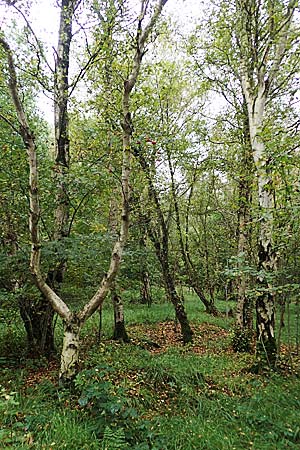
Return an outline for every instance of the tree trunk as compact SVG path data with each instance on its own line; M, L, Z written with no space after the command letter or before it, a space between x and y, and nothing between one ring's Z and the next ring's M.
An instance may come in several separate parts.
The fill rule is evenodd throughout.
M117 282L113 281L111 288L111 297L113 306L114 314L114 326L113 339L125 342L129 342L129 338L126 331L125 324L124 312L124 308L121 296L117 292ZM114 188L112 197L110 201L109 220L108 228L111 235L115 238L117 237L117 231L119 227L118 219L120 215L118 209L118 205L116 201L117 197L117 190Z
M151 287L149 274L147 270L143 270L141 274L141 279L140 294L141 302L142 304L146 304L150 307L152 303Z
M183 343L186 344L192 342L193 338L193 332L190 326L184 306L182 301L177 293L175 286L174 280L170 270L168 258L162 253L160 248L159 243L156 243L157 255L159 259L161 265L163 278L168 298L172 303L174 307L175 311L176 318L180 324Z
M172 277L168 274L165 273L164 276L167 289L171 301L174 306L176 317L179 323L180 323L182 338L184 344L191 343L193 340L193 332L190 326L184 306L181 300L176 291Z
M200 300L204 304L206 312L215 316L218 316L218 311L214 303L213 295L211 295L211 299L208 300L201 287L198 278L194 265L190 257L188 241L188 221L186 221L185 238L186 242L184 244L184 239L182 231L179 206L176 192L175 179L175 173L172 162L170 153L167 148L168 164L171 177L172 196L174 205L175 213L176 227L179 240L181 256L184 264L185 272L188 278L189 283ZM188 204L190 205L191 200L193 193L194 186L196 179L194 174L192 187L191 187Z
M248 110L249 130L258 187L258 202L260 215L258 235L258 265L256 311L257 346L256 348L258 360L258 364L263 366L265 361L269 366L274 367L276 360L277 349L275 335L274 331L275 327L275 306L274 297L272 291L272 279L276 270L276 254L274 250L273 237L273 229L274 197L272 183L272 178L269 165L270 161L267 159L265 146L261 135L266 101L267 89L263 81L257 88L257 93L254 98L251 94L251 88L246 77L243 81L244 93L247 103Z
M129 342L130 340L126 331L125 325L124 312L123 303L121 298L117 293L114 287L111 291L113 305L114 311L114 328L113 339L116 340L125 342Z
M75 314L71 319L64 322L64 329L63 346L61 356L61 363L59 377L59 381L61 386L66 387L71 385L78 371L79 358L80 342L80 335L82 323Z
M54 337L54 328L53 324L54 310L47 300L42 297L39 301L22 298L19 302L20 314L26 331L28 352L29 356L34 357L39 357L44 356L48 358L52 356L55 352Z
M144 256L141 262L140 287L140 296L141 302L142 304L146 304L150 307L152 303L151 289L149 272L148 271L148 267L147 258L148 257ZM145 229L142 229L142 235L140 239L140 247L142 251L146 251L146 238L147 234Z
M171 274L169 263L169 238L167 225L161 208L159 197L152 179L148 163L141 150L135 153L147 178L149 195L154 205L158 221L158 226L155 227L151 225L149 217L145 217L143 221L147 227L149 236L154 246L156 254L161 266L167 296L174 306L176 317L180 323L183 342L186 343L192 342L193 331L190 326L184 306L176 291L174 280Z
M257 339L257 349L258 363L263 365L265 360L270 367L274 367L276 362L277 346L275 336L275 308L274 295L272 292L272 282L268 278L275 272L275 257L270 233L271 233L267 222L266 224L261 223L261 227L259 239L259 270L263 275L258 277L257 285L260 293L256 300L256 317Z
M194 291L205 307L205 312L212 315L216 317L220 315L220 314L214 303L214 301L209 301L205 295L197 279L193 273L191 273L189 279L190 286L192 287Z

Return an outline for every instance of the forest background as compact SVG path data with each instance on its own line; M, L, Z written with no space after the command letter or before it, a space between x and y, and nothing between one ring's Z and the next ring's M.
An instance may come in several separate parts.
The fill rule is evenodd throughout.
M294 448L300 439L295 407L299 401L291 386L297 387L299 364L298 234L299 220L299 6L297 1L176 2L169 0L131 2L123 0L87 1L64 0L54 6L55 16L48 14L54 46L35 19L35 2L3 1L0 36L1 258L0 284L3 385L0 405L4 413L1 432L5 446L47 448L58 444L62 448L256 448ZM259 399L253 394L257 385L263 400L256 414L249 412ZM289 415L285 418L275 404L282 401L289 405ZM50 397L56 427L51 425L46 396ZM78 429L73 436L66 431L71 422ZM15 391L12 387L14 372L18 373ZM221 424L218 430L211 428L211 420ZM46 104L47 121L39 109ZM180 13L187 3L187 16ZM228 433L228 422L236 424ZM53 107L53 123L48 111ZM41 407L45 416L35 413ZM184 18L194 16L188 24Z

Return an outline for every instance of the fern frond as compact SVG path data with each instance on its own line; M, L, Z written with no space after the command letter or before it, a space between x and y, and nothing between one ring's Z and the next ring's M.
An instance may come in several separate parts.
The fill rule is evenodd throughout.
M106 426L104 431L102 443L101 450L123 450L127 448L128 448L125 438L125 434L123 429L122 428L112 429L108 426Z

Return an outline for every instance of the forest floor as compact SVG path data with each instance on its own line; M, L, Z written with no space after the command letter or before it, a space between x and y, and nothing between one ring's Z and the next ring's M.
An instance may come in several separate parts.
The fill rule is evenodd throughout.
M1 358L3 364L0 370L0 448L28 449L107 450L123 449L146 450L189 450L194 449L217 450L240 450L293 449L300 448L300 425L299 421L300 399L300 358L293 354L296 348L284 342L278 371L255 374L249 370L254 362L254 355L234 353L232 349L230 323L222 318L213 318L201 313L193 322L194 340L192 344L182 346L179 327L160 306L154 306L151 312L145 311L147 317L136 314L129 316L128 330L131 340L127 345L109 340L109 333L103 335L100 343L96 342L97 324L93 321L85 332L81 360L81 368L72 393L58 388L58 358L51 361L18 359L12 352Z

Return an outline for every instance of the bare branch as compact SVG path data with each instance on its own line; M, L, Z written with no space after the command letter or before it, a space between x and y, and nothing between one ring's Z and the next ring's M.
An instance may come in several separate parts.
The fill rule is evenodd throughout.
M0 118L10 126L16 133L20 135L21 134L19 129L17 129L13 123L6 117L1 113L0 114Z

